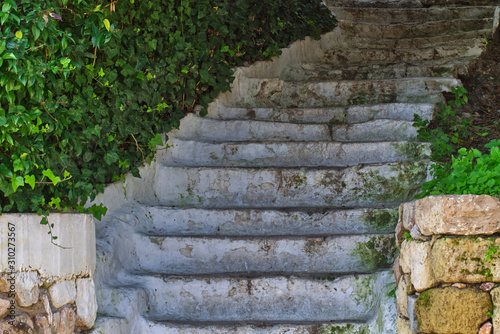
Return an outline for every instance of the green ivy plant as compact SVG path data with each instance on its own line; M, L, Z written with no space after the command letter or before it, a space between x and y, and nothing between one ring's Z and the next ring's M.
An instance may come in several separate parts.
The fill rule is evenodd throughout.
M432 180L423 184L421 193L415 197L420 198L432 195L461 194L485 194L493 196L500 197L500 140L489 142L485 147L490 148L490 152L486 154L482 154L479 150L475 149L468 150L464 148L458 149L458 157L452 157L452 165L436 163L431 166Z
M422 120L416 113L414 116L414 127L418 127L418 141L430 142L432 151L430 159L434 161L442 161L446 160L465 142L467 142L472 134L472 122L458 115L457 111L468 102L467 91L464 87L457 86L451 88L451 92L455 95L455 99L445 103L437 103L438 108L433 121L434 125L432 129L429 126L429 120Z
M156 147L163 144L161 135L178 126L180 119L200 104L204 115L207 106L220 92L229 91L234 67L280 54L280 49L308 35L316 38L335 27L335 19L319 0L217 0L119 0L115 1L93 0L2 0L0 16L0 191L0 212L37 212L44 215L53 210L91 212L98 218L105 213L105 208L94 206L85 210L84 205L102 191L106 183L122 179L128 171L137 177L140 165L153 160Z

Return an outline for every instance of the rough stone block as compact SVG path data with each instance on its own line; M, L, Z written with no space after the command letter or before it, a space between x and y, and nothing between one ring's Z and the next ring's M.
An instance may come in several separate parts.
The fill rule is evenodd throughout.
M400 316L398 316L397 319L397 333L400 334L413 334L412 330L411 332L410 322L409 320Z
M393 267L393 271L395 279L396 284L398 284L400 280L403 273L402 272L399 262L399 256L398 256L395 261Z
M75 329L76 317L75 313L73 309L69 307L65 307L54 314L54 324L53 326L58 334L71 334L75 333Z
M410 327L411 332L414 333L420 333L418 330L418 323L415 308L416 303L418 296L414 295L409 295L408 298L408 304L407 309L409 317Z
M433 264L431 260L431 256L432 242L419 242L411 241L411 277L413 285L418 292L423 291L436 286L438 282L435 277L433 271Z
M408 291L406 283L402 279L397 286L396 295L396 308L399 316L404 316L405 318L409 318L408 311L407 312L408 298Z
M76 289L75 282L70 280L65 281L57 282L49 288L49 292L51 299L52 304L55 308L59 308L67 304L74 302L76 297Z
M399 258L399 262L401 269L403 273L407 274L411 272L412 251L411 248L412 242L408 241L409 240L404 240L401 245Z
M432 196L415 201L415 222L419 227L422 233L427 236L434 235L489 235L500 232L500 199L486 195L451 195L447 196Z
M482 324L490 318L487 312L492 312L493 306L489 294L485 292L472 288L458 289L451 287L446 288L437 288L428 290L420 294L415 305L415 310L418 321L418 329L424 333L447 334L469 334L478 332Z
M76 298L76 305L77 309L76 316L77 314L76 321L77 326L79 326L87 328L91 328L94 324L97 314L97 303L94 283L92 279L88 278L83 279L78 279L76 282L77 293Z
M496 334L500 334L500 288L494 288L494 289L490 291L491 299L492 297L493 309L493 333Z
M6 315L8 311L8 307L10 306L10 300L6 299L0 299L0 318L2 318Z
M413 201L414 202L410 202L402 203L400 206L400 217L404 229L410 231L413 227L415 224L415 202Z
M435 278L440 282L455 283L453 282L472 283L481 283L491 281L496 282L500 282L500 256L494 252L488 256L487 253L499 247L500 238L493 241L482 238L477 238L463 237L461 238L442 238L436 241L432 249L431 261L429 263L433 269Z
M40 283L39 276L37 272L29 271L31 272L21 272L17 274L15 279L16 297L17 303L22 307L28 307L38 302L39 296L40 296L39 287Z

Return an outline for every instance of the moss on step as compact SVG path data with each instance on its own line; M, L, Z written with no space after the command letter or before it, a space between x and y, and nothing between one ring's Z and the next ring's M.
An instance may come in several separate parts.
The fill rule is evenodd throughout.
M431 151L429 146L425 144L412 142L399 142L391 144L397 153L404 154L408 160L422 160L430 158Z
M379 235L371 237L368 241L358 243L353 250L351 255L357 258L363 268L367 270L371 270L385 268L389 268L394 261L396 252L395 237L391 236Z
M358 175L365 180L362 188L352 189L362 198L369 200L371 199L383 203L390 203L408 201L412 199L417 191L420 189L421 185L425 180L427 175L427 162L406 162L391 166L390 172L397 172L396 176L387 177L380 174L379 170L371 170L365 173L358 171Z
M365 326L358 327L352 324L344 324L346 325L334 326L328 326L324 327L322 332L320 333L323 334L369 334L368 328L365 324Z
M398 207L393 209L375 209L367 211L360 217L365 225L366 226L372 228L377 232L393 232L396 227L399 215Z

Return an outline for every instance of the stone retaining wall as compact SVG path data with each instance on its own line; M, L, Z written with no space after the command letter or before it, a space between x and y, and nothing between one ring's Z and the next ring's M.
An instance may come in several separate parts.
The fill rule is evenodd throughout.
M397 284L396 297L398 333L471 334L500 333L500 274L500 199L485 195L453 195L430 197L400 205L400 218L396 230L396 242L401 252L394 265L394 271Z
M96 259L94 222L91 215L83 214L51 214L48 218L50 224L54 224L52 230L53 235L59 237L52 243L48 232L50 228L46 225L40 225L41 216L30 214L2 214L0 218L0 333L23 334L39 333L44 334L69 334L78 333L93 326L96 317L97 307L93 277Z

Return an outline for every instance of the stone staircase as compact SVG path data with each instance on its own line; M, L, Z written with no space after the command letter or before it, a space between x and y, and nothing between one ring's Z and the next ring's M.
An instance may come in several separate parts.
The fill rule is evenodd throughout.
M232 91L222 95L210 105L208 116L203 119L191 113L182 122L179 130L169 134L168 149L159 149L157 161L141 170L142 179L128 177L126 182L111 185L99 199L111 209L98 227L98 297L100 317L94 333L134 333L183 334L234 333L243 334L396 333L394 299L386 295L394 286L390 269L395 253L393 233L398 216L398 203L411 199L426 177L430 150L427 144L416 142L416 132L411 124L415 113L424 119L432 119L435 103L443 100L442 93L461 83L453 77L467 70L467 63L482 52L486 39L498 25L499 9L492 0L326 0L327 4L339 19L339 27L318 41L307 40L295 43L277 60L237 69Z

